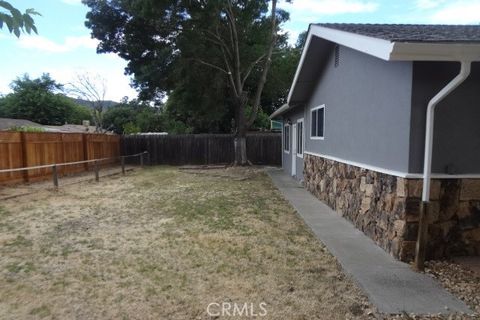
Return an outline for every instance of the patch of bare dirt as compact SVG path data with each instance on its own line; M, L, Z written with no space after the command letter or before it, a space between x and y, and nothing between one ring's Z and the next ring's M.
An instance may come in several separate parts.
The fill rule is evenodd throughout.
M0 319L236 319L249 317L208 315L208 306L213 303L212 313L218 314L221 304L247 306L249 312L260 313L260 303L266 309L266 319L388 319L376 313L360 290L341 270L336 260L308 229L261 169L256 167L183 170L169 167L158 167L103 179L99 183L87 182L61 187L59 191L39 190L35 194L0 202ZM411 319L406 314L401 319Z
M103 179L100 183L86 182L63 187L58 191L40 190L35 194L1 202L0 218L0 319L54 318L61 319L211 319L206 310L210 303L248 305L258 314L261 303L265 303L266 319L324 319L369 318L369 304L358 288L342 273L335 260L307 229L260 168L236 168L180 171L174 168L160 167Z
M445 288L465 302L473 311L480 313L480 275L467 267L450 261L428 261L426 264L426 272L430 274L440 281Z

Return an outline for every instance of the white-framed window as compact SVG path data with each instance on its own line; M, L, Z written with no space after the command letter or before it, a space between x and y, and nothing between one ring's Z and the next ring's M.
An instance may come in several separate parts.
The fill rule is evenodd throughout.
M290 126L289 124L285 124L284 127L284 134L283 132L284 138L284 152L289 153L290 151Z
M324 138L325 124L325 105L321 105L317 107L316 107L311 110L311 133L310 135L311 139L319 139L323 140Z
M297 134L296 136L297 140L297 156L303 158L304 142L304 118L297 120L297 128L296 126Z

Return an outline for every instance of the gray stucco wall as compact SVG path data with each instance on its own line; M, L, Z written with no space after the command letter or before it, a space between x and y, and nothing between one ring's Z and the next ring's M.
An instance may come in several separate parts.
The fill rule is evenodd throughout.
M295 154L293 155L292 150L293 126L290 126L290 154L283 151L284 148L282 148L283 163L283 167L286 173L291 175L292 171L292 155L296 157L296 173L295 178L299 180L304 180L303 173L303 158L299 157ZM304 108L298 108L286 114L283 116L284 124L288 118L292 123L292 124L296 124L298 119L304 118ZM304 138L307 133L304 127ZM281 136L284 137L284 135Z
M435 114L434 139L432 169L433 173L447 173L447 165L452 169L451 173L461 174L480 173L480 63L473 63L472 72L468 80L448 96L437 106ZM429 100L451 80L459 73L460 63L444 62L415 62L413 66L413 81L410 150L410 163L409 168L411 173L421 173L423 168L426 111Z
M307 111L305 115L306 139L306 150L321 154L391 170L407 172L409 164L410 112L412 84L412 62L387 62L345 47L340 47L340 64L335 68L333 49L325 67L319 77L318 82L307 105ZM325 117L325 140L310 140L310 109L322 104L326 104Z

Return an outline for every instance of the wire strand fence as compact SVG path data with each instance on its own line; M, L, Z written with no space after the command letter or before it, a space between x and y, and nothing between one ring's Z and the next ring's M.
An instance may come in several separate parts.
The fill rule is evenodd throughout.
M54 187L58 189L59 183L59 172L58 168L63 167L76 165L83 164L93 164L93 169L95 176L95 181L99 182L100 174L100 167L102 162L107 162L116 161L120 160L121 169L121 173L124 175L126 171L125 167L126 159L129 159L137 157L139 158L139 165L143 168L146 158L148 159L148 153L149 152L145 151L140 153L129 155L95 159L79 161L71 162L59 163L27 167L8 169L1 169L0 174L4 173L19 172L28 172L29 170L46 169L51 168L51 178L53 182Z
M21 182L31 182L44 180L49 178L51 174L49 165L57 163L77 163L66 166L59 166L58 170L60 175L71 174L87 171L93 167L93 162L78 163L82 161L116 157L120 156L120 135L87 133L25 132L0 131L0 169L4 170L31 167L36 167L37 169L27 170L18 170L6 173L0 173L0 184L9 184ZM146 150L144 149L124 154L133 154ZM102 161L102 165L106 165L108 161Z

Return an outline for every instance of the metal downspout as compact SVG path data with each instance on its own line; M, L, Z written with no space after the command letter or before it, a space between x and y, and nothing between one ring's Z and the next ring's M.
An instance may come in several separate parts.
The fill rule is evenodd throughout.
M431 170L432 163L433 141L434 118L436 106L441 101L467 79L471 71L471 61L461 61L461 68L460 73L441 90L429 101L427 109L426 126L425 140L424 161L423 181L422 200L420 211L418 234L416 246L415 261L415 266L417 270L423 271L424 269L425 253L428 230L428 225L426 217L428 204L430 200Z

